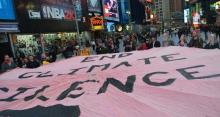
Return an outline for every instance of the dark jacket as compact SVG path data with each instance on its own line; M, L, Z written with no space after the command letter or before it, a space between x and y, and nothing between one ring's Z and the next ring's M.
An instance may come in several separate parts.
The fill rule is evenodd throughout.
M154 42L156 43L151 42L149 46L149 48L160 47L161 47L161 45L159 41ZM154 45L153 46L153 44L154 44Z
M1 72L5 72L12 69L16 68L16 66L14 62L13 61L10 65L6 63L2 63L1 68Z
M219 44L217 43L213 45L209 44L206 44L205 49L215 49L219 48Z
M40 63L36 61L30 61L26 64L27 66L25 67L30 68L35 68L40 67Z
M197 40L192 39L191 40L188 45L190 47L203 48L203 40L201 39L195 39Z

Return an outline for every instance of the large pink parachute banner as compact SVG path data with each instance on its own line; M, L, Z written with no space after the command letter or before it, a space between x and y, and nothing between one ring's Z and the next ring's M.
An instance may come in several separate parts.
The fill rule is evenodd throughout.
M145 51L138 51L127 53L122 53L99 55L80 57L75 57L35 69L17 69L0 75L0 117L220 117L220 50L207 50L192 48L168 47L166 48L157 48Z

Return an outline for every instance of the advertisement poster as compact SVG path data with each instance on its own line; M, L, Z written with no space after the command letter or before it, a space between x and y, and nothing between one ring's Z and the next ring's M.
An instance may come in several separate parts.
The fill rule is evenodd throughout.
M193 24L196 25L200 24L200 14L196 12L194 13L193 14Z
M184 12L184 23L188 23L189 19L188 21L189 17L189 12L190 14L189 9L185 9Z
M80 21L82 16L82 12L81 1L80 0L76 0L75 3L76 17L76 19Z
M118 21L119 21L119 15L118 8L118 4L117 0L103 0L103 11L105 19L109 20Z
M11 0L0 0L0 20L15 20L15 15L13 5L13 1Z
M73 4L71 0L41 0L41 10L43 14L43 18L46 19L52 19L63 20L61 19L68 20L74 20L75 18L74 10L72 5L70 4Z
M99 0L87 0L88 6L88 10L91 12L96 12L101 13L101 1Z
M114 32L115 30L115 26L114 22L108 22L106 23L107 27L107 31L110 32Z
M91 25L93 31L100 30L104 29L104 25L103 27L104 21L102 16L96 16L94 17L93 17L90 19Z
M20 1L15 1L16 5L16 9L18 10L18 15L19 13L20 17L25 17L23 16L24 12L28 14L28 19L43 20L41 19L52 20L64 20L71 21L75 20L75 15L72 1L70 0L30 0L32 1L24 0L18 0Z

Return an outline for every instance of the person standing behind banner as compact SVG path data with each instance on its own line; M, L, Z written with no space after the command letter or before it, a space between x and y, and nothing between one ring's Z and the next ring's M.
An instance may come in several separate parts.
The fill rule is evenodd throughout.
M112 38L108 38L108 42L106 48L107 46L108 53L114 53L115 51L115 46Z
M1 65L1 73L6 72L15 68L16 68L16 64L13 62L12 58L9 57L9 55L5 55L4 58L4 60L2 64Z
M144 39L143 41L142 39L141 44L138 48L137 50L145 50L149 49L148 45Z
M69 42L66 42L66 47L64 47L63 54L63 55L65 58L69 58L73 56L74 55L73 51L74 49L72 44L71 41L67 41Z
M86 45L80 52L80 56L89 56L90 54L90 49L91 51L90 46L90 45L89 41L86 41Z
M132 42L130 37L129 39L129 36L124 37L127 39L124 41L125 52L129 52L132 51Z
M58 46L57 48L56 44L52 44L49 49L49 55L48 55L50 59L50 62L55 62L57 58Z
M184 34L182 34L179 41L178 45L182 47L187 47L187 43L186 38Z
M195 31L195 29L192 33L192 38L189 43L188 46L191 47L199 48L203 48L203 41L199 36L198 31Z
M151 41L149 45L150 48L161 47L161 45L159 41L158 42L156 36L152 36Z
M31 68L31 69L40 67L40 63L35 59L34 58L34 57L30 55L28 58L29 60L26 65L26 68Z
M210 34L208 37L208 41L205 47L205 49L214 49L219 48L219 44L217 39L215 35L214 34Z
M132 44L132 51L135 51L137 48L137 37L135 33L134 33L130 35L130 37Z
M170 37L166 31L163 35L163 39L162 43L163 47L173 46L174 45L172 39L171 41Z

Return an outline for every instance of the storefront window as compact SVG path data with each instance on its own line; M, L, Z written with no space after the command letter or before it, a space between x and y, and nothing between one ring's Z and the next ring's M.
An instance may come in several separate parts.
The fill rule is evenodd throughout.
M36 55L41 55L43 52L48 53L49 49L51 45L55 45L58 47L58 51L59 53L62 52L62 48L65 47L66 42L70 41L74 41L76 38L76 33L54 33L50 34L34 34L26 35L13 35L13 42L15 47L15 51L17 56L21 56L19 55L22 54L26 56L31 55L38 56Z

